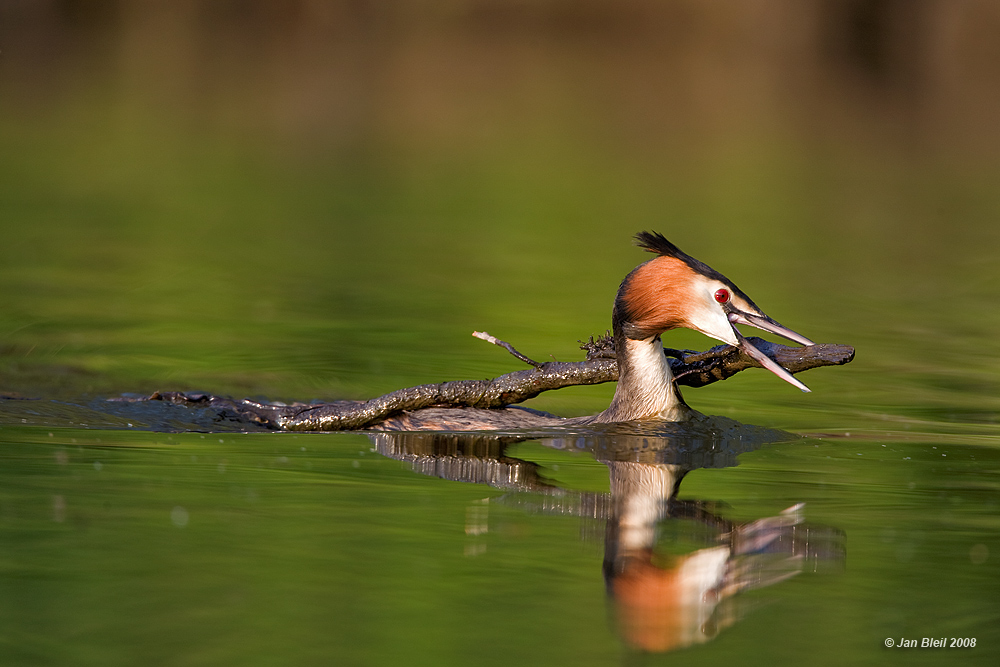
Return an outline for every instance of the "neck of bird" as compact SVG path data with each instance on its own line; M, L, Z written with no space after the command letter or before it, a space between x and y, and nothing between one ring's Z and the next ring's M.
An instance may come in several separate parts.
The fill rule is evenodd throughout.
M626 327L616 324L614 332L614 344L619 374L615 395L608 409L598 416L597 422L616 422L646 419L662 419L672 421L680 421L690 417L690 409L684 402L676 388L673 376L658 333L647 338L637 339L628 337L623 331Z

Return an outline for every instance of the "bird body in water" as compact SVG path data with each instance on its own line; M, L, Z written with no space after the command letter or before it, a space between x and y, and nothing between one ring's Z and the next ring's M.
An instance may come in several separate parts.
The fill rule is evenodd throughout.
M490 430L555 425L566 426L646 420L682 421L696 414L685 403L676 386L660 337L664 332L677 328L689 328L739 348L774 374L804 391L810 390L778 364L750 344L735 327L739 324L752 326L805 345L814 345L812 341L781 325L763 313L749 297L725 276L683 252L659 233L643 232L635 236L637 245L657 255L628 274L619 287L612 313L613 339L619 374L615 395L607 409L595 416L567 419L519 407L495 410L430 408L391 417L375 428L379 430Z

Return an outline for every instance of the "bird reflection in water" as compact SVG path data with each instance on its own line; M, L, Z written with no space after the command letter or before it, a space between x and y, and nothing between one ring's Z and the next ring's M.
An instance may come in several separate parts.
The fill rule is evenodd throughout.
M795 437L783 432L745 425L720 417L704 417L682 424L620 424L578 432L494 433L416 432L378 433L370 436L380 454L410 463L416 472L446 479L483 484L509 492L495 501L537 512L605 520L603 573L620 634L627 644L643 651L664 652L708 641L741 618L738 592L769 586L808 570L841 565L845 559L844 534L835 528L805 524L803 505L795 505L774 516L743 523L723 518L714 503L677 498L683 476L695 469L737 466L737 456L768 443ZM609 468L610 494L570 491L554 485L542 475L539 464L506 455L510 445L529 440L556 449L589 452ZM695 537L701 548L672 554L662 535L667 527L679 537ZM477 529L484 531L485 512L473 507Z

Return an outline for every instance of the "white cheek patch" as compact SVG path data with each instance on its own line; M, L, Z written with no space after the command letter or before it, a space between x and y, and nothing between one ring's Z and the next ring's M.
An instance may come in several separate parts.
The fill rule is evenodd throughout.
M739 341L721 305L715 299L715 293L723 289L731 294L732 290L727 286L716 280L702 276L696 276L691 283L691 293L687 301L686 318L688 327L729 345L738 345Z
M731 324L726 314L720 305L715 302L714 293L717 288L713 285L704 285L704 294L699 294L696 307L691 309L688 319L692 328L708 336L734 346L738 345L738 340Z

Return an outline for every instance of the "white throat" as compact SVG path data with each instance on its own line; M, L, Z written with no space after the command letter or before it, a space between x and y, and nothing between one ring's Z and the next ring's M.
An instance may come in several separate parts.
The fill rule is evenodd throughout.
M624 338L624 349L615 350L617 354L623 356L619 360L619 378L614 398L609 408L597 416L596 422L614 422L644 419L661 419L671 421L681 421L690 417L691 411L681 398L674 385L673 376L659 337L655 336L649 339L637 340Z

